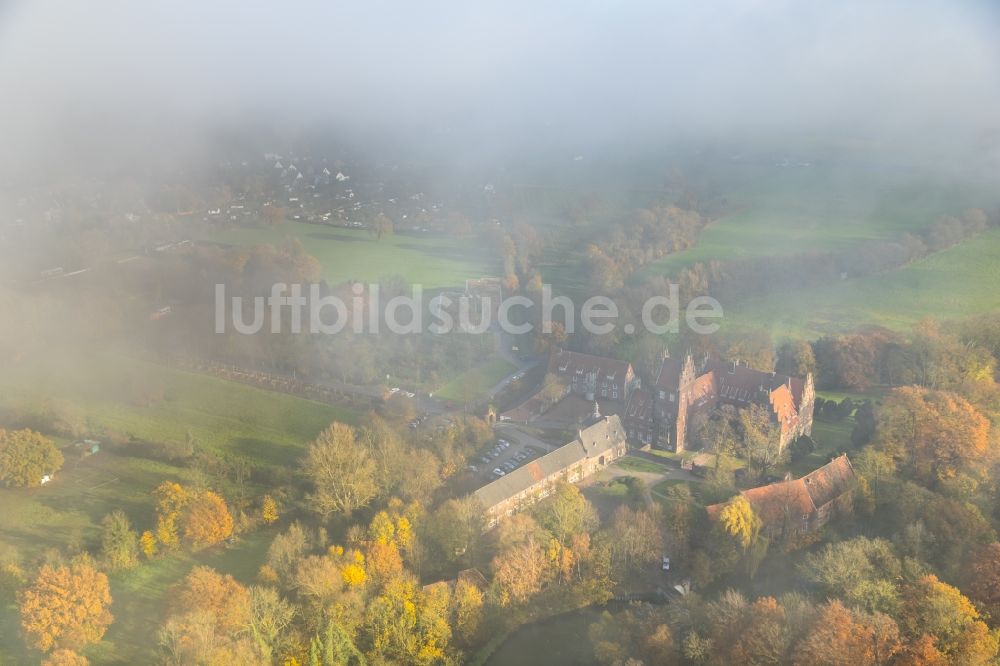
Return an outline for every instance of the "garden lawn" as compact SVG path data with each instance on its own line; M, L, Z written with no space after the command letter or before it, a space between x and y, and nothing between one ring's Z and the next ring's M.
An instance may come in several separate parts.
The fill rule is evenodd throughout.
M516 366L501 358L496 358L469 370L456 377L434 392L435 397L447 400L464 403L475 400L481 397L502 380L516 370Z

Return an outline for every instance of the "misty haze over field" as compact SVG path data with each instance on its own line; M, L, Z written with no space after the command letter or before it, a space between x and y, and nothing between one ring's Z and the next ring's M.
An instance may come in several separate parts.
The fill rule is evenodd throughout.
M118 155L153 160L196 153L205 140L220 133L326 131L397 144L434 146L452 156L477 158L542 144L575 154L604 146L639 146L661 140L752 140L757 137L833 136L964 147L988 137L995 143L1000 102L1000 11L993 2L728 1L716 3L599 1L542 3L287 2L278 10L268 2L7 2L0 11L0 80L5 165L89 163Z

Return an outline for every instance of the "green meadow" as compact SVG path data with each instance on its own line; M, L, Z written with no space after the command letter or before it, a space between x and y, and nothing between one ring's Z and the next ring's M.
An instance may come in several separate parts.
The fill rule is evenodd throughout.
M180 371L118 355L100 354L73 357L57 353L46 358L20 362L0 374L0 413L57 404L61 411L79 413L97 438L106 430L154 442L183 442L190 435L198 446L220 454L247 457L260 467L294 467L306 444L333 420L353 422L357 416L351 411L206 376ZM50 484L34 489L0 489L0 541L23 561L36 561L50 549L71 553L83 548L98 551L102 518L117 508L125 512L139 531L152 527L153 513L152 490L166 479L184 484L196 482L194 469L139 456L141 451L114 452L107 446L99 453L82 459L71 447L64 448L66 463ZM111 577L114 621L104 640L85 651L94 663L123 664L154 663L156 656L152 639L165 617L165 592L198 563L207 564L250 584L263 559L275 529L250 533L233 546L161 558ZM16 607L7 599L0 601L0 663L38 663L40 656L25 649L19 635ZM252 498L265 491L252 480L246 492Z
M1000 309L1000 229L994 229L896 270L881 274L798 290L791 289L748 300L733 306L725 305L725 326L748 325L770 329L776 338L801 336L816 337L825 333L852 330L865 325L878 325L897 330L906 330L921 319L953 320Z
M913 176L895 175L871 169L846 172L824 166L794 167L747 166L733 171L729 176L735 189L728 199L735 211L708 225L695 248L674 254L643 268L635 277L657 274L671 275L695 263L716 260L753 259L790 255L814 251L833 252L848 250L866 241L893 239L932 224L944 214L956 214L967 208L993 203L986 185L944 182Z
M433 393L436 397L457 402L467 402L481 397L494 386L514 371L517 367L502 358L496 358L469 370L459 375Z
M324 278L332 284L353 280L372 282L388 276L398 276L409 282L431 289L464 286L466 279L496 274L495 253L475 236L457 238L443 234L407 232L388 235L379 240L366 230L302 223L286 223L276 228L237 228L222 230L205 235L201 239L230 245L247 246L262 244L279 244L289 238L298 239L309 253L321 263Z
M184 442L189 434L200 445L221 454L241 455L266 465L282 465L319 431L334 420L352 422L356 415L351 411L204 375L178 370L115 354L71 355L55 352L46 357L18 363L0 375L0 412L39 409L54 405L66 405L84 419L88 430L96 434L109 431L147 441L174 443Z

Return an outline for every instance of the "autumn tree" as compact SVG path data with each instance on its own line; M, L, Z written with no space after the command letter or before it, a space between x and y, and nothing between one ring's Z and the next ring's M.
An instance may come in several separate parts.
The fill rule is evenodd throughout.
M156 535L158 542L167 548L172 548L177 546L179 542L179 523L190 498L189 492L176 482L164 481L154 490L154 496L156 503Z
M526 542L514 546L499 553L493 558L492 565L494 576L493 581L499 604L505 606L525 603L541 590L546 575L546 561L543 548L530 537Z
M365 447L357 442L354 430L348 425L337 422L325 429L309 447L302 468L313 484L313 491L308 497L309 503L315 511L325 518L337 513L349 515L354 511L367 505L379 493L375 481L375 465Z
M470 495L464 498L450 499L444 502L426 518L424 527L425 541L436 557L432 561L436 560L445 563L467 562L471 560L476 546L485 528L484 513L481 504L475 496Z
M728 663L739 664L776 664L785 661L785 653L788 647L789 639L787 628L785 609L773 597L761 597L750 605L743 617L735 634L736 638L728 655Z
M292 574L298 561L310 548L310 539L303 525L296 520L285 532L275 536L267 552L266 563L281 579L287 580Z
M474 584L460 578L456 583L452 597L451 623L459 639L466 645L474 644L479 635L483 619L485 598L483 592Z
M269 657L276 654L282 642L285 630L292 622L295 612L294 607L279 595L274 588L268 587L252 586L250 590L249 618L246 627L246 631L256 646L260 654Z
M249 620L250 598L249 591L229 574L221 574L208 566L196 566L186 577L172 596L172 600L177 612L182 614L193 611L209 612L214 619L215 630L223 634L234 635L245 628Z
M925 575L902 589L899 619L900 625L910 636L917 637L927 634L936 638L935 647L954 663L971 664L984 664L993 663L998 651L997 637L990 632L972 603L954 587L938 580L935 575Z
M820 551L807 554L798 568L799 575L806 581L819 587L822 592L830 597L843 599L851 606L861 608L871 612L895 613L898 607L898 595L894 581L902 576L902 566L892 549L892 545L886 540L859 537L827 545Z
M232 516L225 501L217 494L211 491L202 491L193 496L187 506L183 521L184 525L184 537L196 548L214 545L230 537L233 532L234 524Z
M366 662L363 654L354 643L351 636L341 625L334 621L329 621L324 630L311 639L309 651L309 666L363 666Z
M575 534L594 530L598 524L597 514L593 507L576 486L562 481L556 487L554 491L534 512L538 523L550 532L563 544L568 544L571 536Z
M261 520L264 524L269 525L277 521L279 517L277 503L271 495L265 495L262 500L261 505Z
M826 603L820 610L813 624L795 650L793 663L804 666L874 666L887 663L889 659L901 649L897 627L892 619L882 614L879 619L883 624L878 627L844 607L839 600L835 599Z
M89 666L90 662L87 658L74 651L66 649L58 649L49 654L42 663L42 666Z
M1000 610L1000 543L994 542L980 548L971 554L963 573L965 582L963 589L971 599L981 604L990 610L992 616L997 617L996 611Z
M803 340L796 340L783 343L778 349L775 367L775 371L793 377L804 377L809 373L814 373L816 369L816 359L811 345Z
M635 570L659 560L662 552L663 540L658 512L656 516L648 510L631 508L627 506L621 506L615 511L608 533L613 561L618 566L626 570Z
M51 440L38 433L28 429L12 431L0 430L0 481L11 487L32 487L40 485L44 476L53 474L61 468L64 460L62 455Z
M699 420L696 429L696 436L705 449L715 454L715 469L720 468L722 457L734 453L738 441L738 437L735 426L739 419L736 409L730 405L722 405L719 409Z
M980 467L987 459L989 439L989 422L976 408L963 398L953 393L912 387L902 387L894 390L886 397L877 415L876 440L884 449L902 463L915 478L925 483L941 482L953 477L963 469Z
M102 556L109 567L113 570L134 568L139 561L139 542L137 533L134 531L128 518L121 510L115 510L103 519L102 544Z
M44 651L50 650L54 647L76 649L100 640L113 619L109 609L112 601L107 576L84 562L68 566L52 567L48 565L42 566L34 582L19 595L21 626L30 645Z
M411 577L403 576L391 581L368 605L362 627L362 633L370 660L375 663L402 663L420 665L447 663L447 650L452 635L447 621L449 601L447 586L430 586L425 590L419 590Z
M748 408L739 410L740 438L737 444L737 448L747 462L750 469L755 469L759 475L764 475L781 460L782 452L780 445L778 427L771 419L771 414L769 410L757 404L752 404Z
M742 495L738 495L722 507L719 514L719 524L724 533L736 541L744 551L748 550L752 543L756 540L761 528L761 521L756 515L748 500Z

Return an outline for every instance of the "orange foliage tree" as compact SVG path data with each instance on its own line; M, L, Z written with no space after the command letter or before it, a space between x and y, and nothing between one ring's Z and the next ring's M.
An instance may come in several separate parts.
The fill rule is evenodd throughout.
M100 640L113 619L109 609L112 602L107 576L87 564L80 563L54 568L47 565L42 567L34 583L20 594L21 626L30 645L46 652L54 647L75 649Z
M214 619L217 630L226 634L234 634L246 627L250 617L250 595L248 589L239 583L230 575L224 575L207 566L198 566L191 571L180 586L175 597L175 603L179 613L185 613L197 610L210 613Z
M929 390L917 387L902 387L894 390L888 395L879 411L876 434L878 440L885 449L908 468L914 476L927 483L946 480L953 477L962 469L979 467L987 460L989 436L989 421L971 404L963 398L950 392Z
M184 519L184 538L189 541L197 548L216 544L233 535L234 521L226 503L219 495L211 491L204 491L199 493L189 502Z

